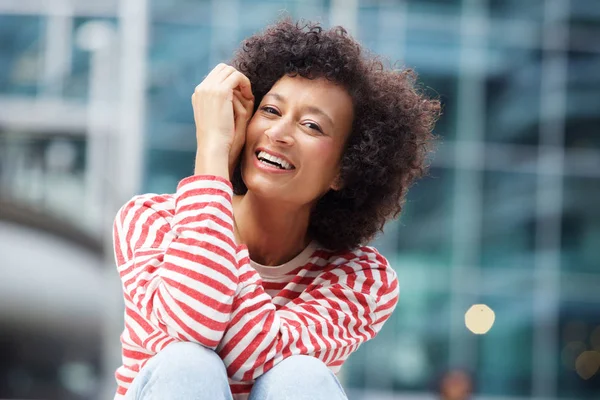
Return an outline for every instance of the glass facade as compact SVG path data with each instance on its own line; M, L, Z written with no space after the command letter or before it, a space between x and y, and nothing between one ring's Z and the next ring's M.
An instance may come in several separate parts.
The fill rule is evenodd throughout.
M472 375L478 399L600 399L600 44L600 3L593 0L396 0L382 1L276 0L137 0L131 4L146 5L147 23L139 34L145 43L143 83L141 109L124 116L133 107L122 95L136 91L131 79L115 84L121 76L137 77L132 65L122 61L123 39L103 64L81 28L99 20L120 39L128 23L117 1L98 7L84 1L68 13L32 12L24 1L8 8L0 3L0 195L23 201L74 222L101 236L106 219L71 207L97 189L112 211L123 198L113 151L93 152L97 146L112 149L129 132L123 127L136 126L143 138L139 149L143 166L136 191L172 192L179 180L193 172L195 142L190 93L216 63L229 60L242 39L285 14L331 25L342 20L360 42L398 67L414 68L420 76L421 89L441 100L445 111L435 130L440 139L429 175L410 189L403 216L387 225L384 233L373 242L397 269L402 291L398 308L377 339L362 346L348 361L341 378L352 399L431 398L440 376L452 369L464 369ZM465 326L465 313L472 304L485 303L495 311L495 324L486 335L474 335ZM116 111L93 106L97 100L119 104ZM57 110L38 120L28 111ZM104 141L93 141L91 131L107 132ZM103 351L118 354L119 349L108 344ZM18 396L8 391L0 397ZM93 186L97 178L105 184Z

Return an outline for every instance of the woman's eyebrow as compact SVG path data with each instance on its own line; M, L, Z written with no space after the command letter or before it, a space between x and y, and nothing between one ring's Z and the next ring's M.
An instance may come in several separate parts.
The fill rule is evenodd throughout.
M335 126L332 118L325 112L321 109L315 106L309 105L310 106L305 106L304 109L310 113L322 115L325 119L327 119L331 126ZM286 102L285 98L281 95L277 93L268 93L263 97L266 97L270 96L283 103L287 103Z
M269 97L269 96L273 97L277 100L284 103L286 102L284 97L277 93L275 93L269 92L271 93L267 93L264 97Z
M315 106L306 106L305 109L309 112L314 114L318 114L322 116L326 119L327 119L330 125L333 126L334 126L333 120L332 119L329 115L319 108Z

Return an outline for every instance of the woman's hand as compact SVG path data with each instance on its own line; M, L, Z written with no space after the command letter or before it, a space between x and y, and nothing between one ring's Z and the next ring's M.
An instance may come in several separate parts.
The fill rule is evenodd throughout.
M235 122L235 130L233 142L229 154L229 167L230 179L233 173L239 159L242 149L245 143L247 125L253 113L254 103L254 99L247 99L242 95L241 90L234 90L233 106Z
M250 114L245 112L250 101L254 100L249 79L234 68L225 64L218 64L196 88L192 97L192 102L196 127L197 146L196 161L196 174L205 174L218 175L228 179L231 162L230 151L237 151L236 159L243 145L244 137L240 141L239 136L245 136L245 127ZM239 92L238 96L233 92Z

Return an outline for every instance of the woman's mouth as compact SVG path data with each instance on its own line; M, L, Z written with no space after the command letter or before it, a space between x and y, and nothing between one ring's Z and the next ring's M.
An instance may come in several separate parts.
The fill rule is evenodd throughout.
M261 150L255 153L256 158L259 163L267 167L276 168L282 170L287 170L287 171L295 169L295 168L292 164L280 157L270 154L265 151Z

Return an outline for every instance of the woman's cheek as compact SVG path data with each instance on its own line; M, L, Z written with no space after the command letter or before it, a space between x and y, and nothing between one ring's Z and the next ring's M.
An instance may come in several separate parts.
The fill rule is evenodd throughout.
M338 150L332 140L322 140L316 140L311 144L310 149L311 159L319 160L321 164L327 164L332 163L333 165L338 158L337 154Z
M260 131L260 127L258 121L258 119L255 114L249 122L247 127L246 130L246 142L249 142L254 140L259 135Z

